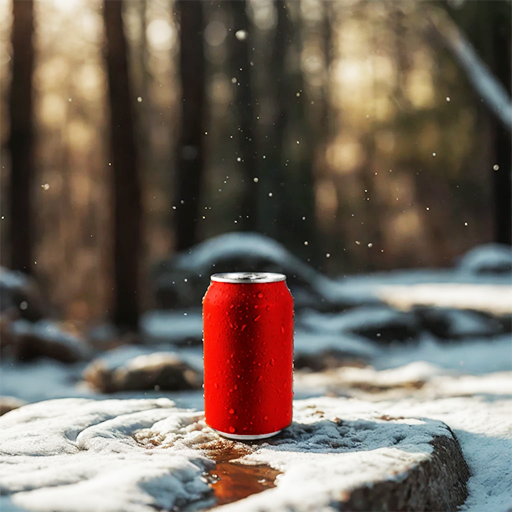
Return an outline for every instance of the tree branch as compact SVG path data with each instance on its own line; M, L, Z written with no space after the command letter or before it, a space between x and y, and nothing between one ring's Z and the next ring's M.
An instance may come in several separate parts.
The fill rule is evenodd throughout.
M438 10L434 12L432 8L426 7L427 20L434 32L438 35L464 71L475 92L481 96L487 106L509 132L512 132L512 104L511 99L504 87L478 55L474 48L453 20L447 15Z

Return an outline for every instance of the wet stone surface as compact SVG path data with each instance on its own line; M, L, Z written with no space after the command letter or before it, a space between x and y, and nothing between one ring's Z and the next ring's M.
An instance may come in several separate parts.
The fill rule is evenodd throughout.
M208 452L208 456L216 462L215 467L209 470L206 477L208 484L212 487L215 499L215 507L241 500L251 495L259 493L274 487L276 478L281 472L266 464L249 464L235 461L252 451L249 447L245 448L242 443L235 443L231 445L220 443L222 448Z

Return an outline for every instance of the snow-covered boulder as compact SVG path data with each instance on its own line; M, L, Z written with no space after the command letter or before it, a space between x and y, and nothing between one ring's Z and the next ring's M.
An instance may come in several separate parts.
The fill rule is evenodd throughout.
M497 319L481 313L473 311L468 311L451 308L442 308L427 306L416 306L413 311L417 318L421 328L432 333L438 338L450 340L458 340L466 338L478 338L495 336L501 333L505 330L505 326L503 322Z
M15 312L18 317L25 318L31 321L39 320L48 314L48 307L44 301L40 290L35 281L22 272L10 270L4 267L0 267L0 311L4 312L8 310Z
M485 244L474 248L467 252L460 260L457 266L459 271L471 274L493 274L497 275L504 274L510 274L512 278L512 247L501 244Z
M294 297L296 309L311 307L321 310L343 309L361 303L360 299L341 292L336 284L289 252L282 244L261 234L236 232L225 234L207 240L188 250L160 263L154 271L154 284L158 306L163 309L189 308L199 306L209 283L209 276L214 273L241 271L260 271L284 273L287 277L287 282Z
M418 334L418 325L412 313L399 311L384 305L382 306L365 306L338 313L324 313L308 310L297 316L297 324L314 332L335 334L350 333L364 337L380 343L407 342L415 339Z
M202 345L203 324L201 308L197 307L193 309L168 311L170 310L155 310L149 311L143 314L140 320L140 327L142 338L145 343L170 343L174 345Z
M20 361L28 361L42 357L45 357L66 363L73 363L89 359L93 352L83 337L77 334L66 331L56 322L48 320L41 320L35 323L31 323L26 320L18 320L10 323L10 335L12 338L13 353L16 359Z
M295 332L294 345L294 359L295 369L306 368L315 371L319 371L330 368L346 365L359 365L367 363L377 357L381 350L376 344L366 338L349 333L317 332L307 331L298 327Z
M222 485L208 484L207 475L215 472L215 460L247 465L246 478L261 479L263 466L279 470L275 487L216 508L223 511L254 512L361 510L454 510L466 499L466 483L469 473L458 443L450 429L441 421L392 416L373 404L357 400L323 398L295 402L293 424L280 435L262 443L239 443L222 439L205 424L202 413L176 408L170 400L103 400L69 399L44 402L23 407L0 418L0 487L2 491L2 510L86 512L151 512L155 510L205 509L214 506L217 490L225 491Z
M96 389L104 393L113 393L123 391L141 391L152 390L173 391L199 389L202 383L202 377L200 372L182 359L176 352L152 352L142 348L126 346L107 352L101 357L95 360L85 369L83 374L86 381Z

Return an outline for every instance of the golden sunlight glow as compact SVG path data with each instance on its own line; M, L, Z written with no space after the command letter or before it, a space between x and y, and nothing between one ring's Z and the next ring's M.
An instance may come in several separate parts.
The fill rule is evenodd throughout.
M84 7L85 3L86 3L85 0L52 0L56 7L61 10L65 12L71 12L83 7Z

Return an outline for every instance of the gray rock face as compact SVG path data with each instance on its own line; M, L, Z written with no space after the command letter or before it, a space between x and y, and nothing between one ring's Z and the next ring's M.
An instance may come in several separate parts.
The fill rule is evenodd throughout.
M104 393L114 393L122 391L143 391L157 389L163 391L175 391L197 389L201 388L202 378L199 372L184 361L176 353L168 352L158 352L148 353L136 347L124 347L108 352L91 363L84 371L84 379L95 388Z

